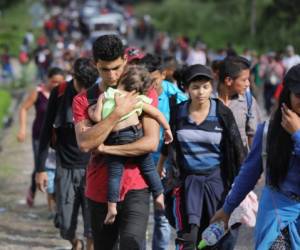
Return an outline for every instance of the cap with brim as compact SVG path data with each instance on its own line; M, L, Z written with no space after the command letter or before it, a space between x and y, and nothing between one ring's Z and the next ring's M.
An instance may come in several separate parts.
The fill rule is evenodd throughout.
M185 80L186 82L190 82L197 77L205 77L209 79L213 79L213 75L211 69L203 65L199 64L195 64L188 67L185 72Z
M293 66L287 73L284 78L284 85L292 92L296 94L300 94L300 64Z
M130 62L136 59L142 59L145 55L139 48L133 47L129 47L125 49L125 54L127 55L127 59L129 63Z

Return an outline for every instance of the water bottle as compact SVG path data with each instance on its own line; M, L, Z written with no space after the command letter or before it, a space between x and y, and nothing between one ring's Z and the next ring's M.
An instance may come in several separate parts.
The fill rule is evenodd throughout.
M207 246L212 246L216 244L226 233L225 226L223 221L219 221L210 225L203 231L202 235L202 239L199 244L198 247L198 249L202 249L206 247Z

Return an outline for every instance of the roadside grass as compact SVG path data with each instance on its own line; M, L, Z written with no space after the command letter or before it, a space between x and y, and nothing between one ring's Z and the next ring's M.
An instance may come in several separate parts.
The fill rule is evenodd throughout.
M33 0L30 1L20 1L16 4L6 9L1 10L0 22L1 23L0 28L0 47L7 45L9 48L10 54L15 57L18 56L19 51L25 34L28 29L32 27L32 19L28 11L30 6L37 1Z
M7 114L7 112L11 103L12 99L10 92L6 90L1 89L0 92L0 130L3 126L3 123L4 119Z
M13 165L5 164L0 164L0 179L1 183L6 180L10 177L12 177L16 172L16 167L11 166Z
M16 80L6 87L9 88L7 89L13 90L17 88L25 88L25 89L33 85L34 85L36 73L36 67L32 59L27 65L20 65L20 71L18 76L16 76Z

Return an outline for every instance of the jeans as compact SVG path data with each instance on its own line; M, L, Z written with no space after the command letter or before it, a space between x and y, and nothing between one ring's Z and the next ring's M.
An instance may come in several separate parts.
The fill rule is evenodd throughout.
M144 189L140 190L131 190L126 195L124 201L118 203L117 208L118 213L115 222L111 225L103 224L107 213L107 203L100 203L90 200L89 201L89 207L91 214L91 224L95 250L108 250L117 249L118 241L119 241L119 250L141 250L143 241L147 227L149 214L149 193L148 189Z
M169 248L169 243L171 239L171 228L168 220L163 211L157 210L154 209L154 226L153 231L152 246L152 250L168 250ZM167 191L166 180L167 180L170 173L170 170L169 172L171 166L169 161L167 160L164 165L167 177L162 180L165 192Z
M166 216L165 215L164 211L156 210L154 205L154 223L152 241L152 250L165 250L169 249L169 244L171 237L171 228L168 220ZM167 177L169 173L170 163L166 161L164 167L166 170ZM167 178L162 180L162 183L164 187L164 188L166 192L166 187L165 182ZM146 243L146 238L144 241L144 245L143 250L147 250Z
M108 166L108 173L109 177L108 186L108 201L113 202L118 202L119 198L120 183L123 172L124 166L125 164L130 158L122 156L109 155L104 158ZM156 170L154 162L150 153L133 158L134 162L138 164L140 167L141 172L150 188L153 193L154 198L155 197L163 192L163 187L159 176ZM131 126L129 127L110 134L106 142L109 145L118 145L127 144L135 141L143 136L143 130L137 126Z
M169 244L171 236L171 229L168 220L165 215L163 211L158 210L154 210L154 228L152 242L152 250L166 250L169 248Z

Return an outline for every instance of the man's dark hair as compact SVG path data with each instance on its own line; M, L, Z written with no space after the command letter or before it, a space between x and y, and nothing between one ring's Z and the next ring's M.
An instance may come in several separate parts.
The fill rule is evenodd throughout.
M219 69L222 62L221 60L213 60L211 64L211 69L212 67L213 72L219 72Z
M166 68L175 68L177 67L177 63L176 58L172 55L167 55L163 57L162 58L162 63L165 69Z
M95 62L99 60L108 61L112 61L120 57L124 57L124 47L119 37L115 35L105 35L98 37L93 44L93 48L92 49Z
M226 57L219 65L219 78L220 82L224 82L225 78L228 77L235 79L240 76L241 71L245 70L250 69L250 63L246 58L239 56L229 56L231 57Z
M99 76L98 72L94 64L91 59L87 58L79 58L74 62L73 69L73 75L77 82L79 86L79 87L87 89L88 88L92 86L97 80Z
M64 70L60 69L62 68L57 67L53 67L49 69L47 75L48 78L50 78L54 76L55 75L60 75L64 76L65 74Z
M161 57L148 53L140 60L139 65L142 65L151 73L158 70L161 71L162 69L162 62Z

